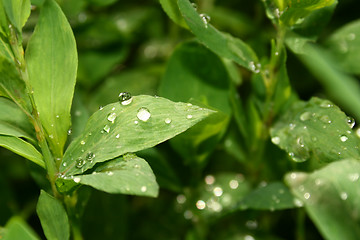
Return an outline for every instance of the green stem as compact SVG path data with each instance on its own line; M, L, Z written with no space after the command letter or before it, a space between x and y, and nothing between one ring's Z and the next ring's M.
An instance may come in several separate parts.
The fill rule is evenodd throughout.
M71 194L73 195L67 195L64 197L64 201L67 211L69 219L71 229L72 233L72 239L75 240L83 240L83 237L81 231L80 217L78 212L79 212L77 207L76 206L78 199L76 192L76 191Z
M297 209L296 229L296 234L295 239L298 240L304 240L306 239L305 232L305 212L303 208L298 208L300 209Z

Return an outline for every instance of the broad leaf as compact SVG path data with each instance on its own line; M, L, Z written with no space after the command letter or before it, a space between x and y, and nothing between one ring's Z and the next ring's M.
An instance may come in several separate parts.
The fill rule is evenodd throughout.
M159 188L154 175L149 165L144 159L140 158L133 154L126 154L124 156L107 162L94 169L94 171L90 174L78 175L70 178L66 177L57 180L57 186L60 191L69 191L76 184L88 185L105 192L118 194L119 193L124 194L144 196L157 197Z
M360 193L360 161L351 159L332 163L321 169L312 173L290 173L286 175L286 180L292 191L303 203L307 212L324 237L329 240L343 239L352 240L358 239L360 235L360 207L359 203Z
M346 25L339 29L334 33L331 36L327 42L328 47L334 54L337 60L337 64L338 64L346 71L351 73L360 74L360 64L359 66L360 58L360 20L357 20Z
M274 182L262 187L258 188L248 194L244 198L240 203L240 209L246 209L269 210L271 211L278 210L293 208L296 206L296 202L288 187L283 184L284 183L278 182Z
M260 66L258 62L257 57L253 50L249 46L239 39L235 38L230 35L221 32L216 29L210 24L208 22L206 15L199 15L196 11L192 4L187 0L178 0L178 4L181 12L186 22L190 29L193 33L199 40L202 43L212 51L221 56L232 60L244 67L256 73L260 71Z
M59 171L67 176L81 173L93 167L96 163L105 161L119 156L129 152L134 152L149 148L169 139L186 130L206 117L213 113L213 111L184 103L175 103L160 97L153 97L144 95L131 98L131 103L127 102L120 103L120 102L110 104L99 110L91 116L82 135L73 141L66 151Z
M18 217L12 217L7 223L5 227L5 232L3 236L0 234L1 239L6 240L38 240L40 239L35 232L22 218Z
M360 154L359 150L360 140L352 130L355 123L353 119L345 115L339 108L329 101L313 97L309 102L298 102L286 113L281 117L271 130L272 142L285 150L294 161L301 162L312 159L316 165L339 160L345 158L359 158Z
M77 67L77 54L75 40L70 26L60 8L54 0L48 0L42 5L39 19L28 45L26 52L26 61L28 65L29 79L30 84L33 88L33 94L40 119L45 130L52 149L56 157L61 157L67 136L67 132L70 126L70 112L75 82Z
M1 146L8 149L17 154L24 157L42 167L45 168L45 164L43 161L41 153L38 152L34 146L27 142L19 138L11 136L0 135L0 146Z
M14 25L18 32L19 33L21 34L22 30L22 28L25 24L27 20L30 15L30 0L2 0L4 8L6 12L8 18L12 25Z
M173 21L180 26L184 28L188 28L185 21L180 12L177 4L177 0L159 0L161 5L163 9L172 21Z
M331 5L336 1L334 0L300 0L302 1L294 0L285 0L283 6L285 6L286 7L281 15L280 20L288 26L291 26L295 24L300 20L306 17L307 16L312 12L318 9L326 7Z
M41 190L40 196L37 204L36 211L40 220L45 236L49 239L54 239L65 240L70 238L70 229L68 217L64 207L60 201L47 193L45 191Z

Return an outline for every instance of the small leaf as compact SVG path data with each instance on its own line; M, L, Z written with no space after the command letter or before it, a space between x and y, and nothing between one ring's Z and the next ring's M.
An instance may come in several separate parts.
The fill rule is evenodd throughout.
M39 198L36 209L38 215L45 235L47 239L52 239L65 240L70 238L70 228L67 214L64 207L59 200L55 198L44 191L42 189Z
M302 1L294 0L287 0L284 5L288 7L286 8L285 8L283 13L282 13L280 18L282 22L284 22L287 26L291 26L297 23L300 19L304 18L314 11L331 5L334 4L335 0L300 0Z
M292 208L296 207L295 203L294 198L290 191L283 183L279 182L274 182L262 187L258 188L248 194L244 198L240 203L240 209L244 210L245 209L268 210L272 211L276 210L280 210Z
M33 94L41 122L47 135L50 146L56 157L61 157L67 136L67 132L70 126L70 113L75 83L77 68L77 54L75 40L70 26L60 8L54 0L47 0L41 7L39 19L32 36L28 44L26 52L26 61L28 65L29 80L30 84L33 88Z
M34 146L27 142L19 138L11 136L0 135L0 146L4 147L17 154L24 157L42 167L45 168L45 164L42 157L41 153L38 152Z
M357 160L350 159L332 163L321 169L312 173L307 173L297 172L287 174L285 178L293 193L302 201L307 212L326 240L333 240L341 239L356 240L360 235L360 207L359 203L360 193L360 162Z
M316 165L339 160L345 158L359 158L360 154L359 150L360 140L352 130L355 123L353 119L345 115L339 108L329 101L314 97L308 102L298 102L285 114L281 117L271 130L272 142L285 150L294 161L301 162L312 159Z
M5 232L4 236L0 235L1 239L6 240L38 240L40 239L35 232L22 218L18 217L12 217L7 223L5 227Z
M348 72L356 74L360 74L360 69L359 65L360 59L360 19L347 24L339 29L334 33L332 34L327 42L330 50L335 56L337 60L337 64L339 64L342 68Z
M226 58L230 59L234 61L240 65L254 72L258 72L257 66L258 64L258 60L256 55L252 49L249 46L239 39L235 38L228 34L223 33L214 28L212 25L207 22L205 15L200 16L196 11L191 3L187 0L178 0L178 4L181 12L186 22L190 29L193 33L199 40L203 44L211 50L220 56Z
M149 148L169 139L186 130L192 126L210 115L214 111L183 103L175 103L163 98L147 96L136 96L131 99L131 103L127 102L127 105L123 105L119 102L108 105L91 116L82 135L72 142L66 151L59 171L67 176L81 173L91 168L97 163L112 159L129 152L134 152ZM92 161L86 161L87 156L90 152L95 155ZM84 164L79 164L84 160Z
M30 0L3 0L4 9L5 9L8 18L12 25L14 25L18 32L19 33L21 34L22 30L22 28L25 24L27 20L30 15Z
M157 197L159 188L154 175L149 165L144 159L140 158L133 154L126 154L124 156L107 162L94 169L92 174L77 175L68 179L67 177L58 179L57 186L60 191L64 190L69 191L74 186L74 182L79 184L88 185L105 192L116 194L120 193L132 195Z

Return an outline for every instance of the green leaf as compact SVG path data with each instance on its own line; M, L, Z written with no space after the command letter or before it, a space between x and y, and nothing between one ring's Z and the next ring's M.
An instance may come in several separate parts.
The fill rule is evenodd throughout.
M38 240L40 239L35 232L22 218L18 217L12 217L7 223L5 227L5 233L2 239L5 240Z
M15 65L9 60L9 56L0 55L0 96L2 96L13 100L20 104L25 110L30 108L27 106L30 106L28 96L27 96L24 82L21 79Z
M170 141L175 149L186 159L196 159L196 162L202 162L211 151L220 139L229 122L229 117L232 111L230 106L229 97L229 92L230 80L225 66L221 59L215 54L197 42L187 42L177 47L169 61L166 71L159 88L159 94L174 101L191 101L193 103L220 110L220 111L213 115L205 122L199 124L185 133ZM206 149L199 149L201 144L206 145Z
M360 120L360 112L357 110L360 109L360 86L357 80L353 77L339 70L338 63L336 59L328 52L321 48L306 42L306 40L294 37L292 42L287 42L291 47L295 49L296 53L301 53L296 56L298 56L324 87L329 96L331 96L340 105L354 116L358 120Z
M287 6L284 10L280 17L280 19L285 25L290 26L294 25L295 24L300 20L304 18L314 11L331 5L334 4L335 0L300 0L302 1L294 0L287 0L284 2L284 6Z
M347 24L332 34L326 43L329 47L330 51L335 55L337 64L341 66L345 70L351 73L360 74L360 64L359 66L360 59L360 20L357 20Z
M240 208L243 210L247 209L266 210L270 210L270 211L287 209L296 207L294 200L294 198L288 187L281 182L273 182L265 186L258 188L248 194L244 198L240 203Z
M27 142L19 138L11 136L0 135L0 146L1 146L8 149L17 154L24 157L42 167L45 168L45 163L43 162L42 155L38 152L34 146Z
M8 18L12 25L14 25L18 32L19 33L21 34L22 30L22 28L25 24L30 14L31 9L30 8L30 0L2 0L4 8L6 12Z
M192 4L187 0L178 0L178 4L181 12L187 24L192 32L198 39L198 40L212 51L222 57L230 59L234 61L240 65L254 72L258 72L258 66L257 68L258 61L257 57L253 50L249 46L239 39L235 38L228 34L223 33L214 28L211 24L205 22L207 21L205 16L200 16L196 11Z
M359 150L360 140L352 130L354 124L354 120L346 115L336 106L329 101L314 97L308 102L298 102L293 105L291 109L281 117L271 130L272 142L285 150L294 161L301 162L311 159L315 165L336 161L345 158L359 158L360 154Z
M70 127L71 122L70 117L70 112L74 89L77 69L77 54L75 40L70 26L60 8L54 0L48 0L42 5L39 19L28 45L26 52L26 61L28 65L29 79L30 84L33 88L33 94L41 122L47 135L50 146L56 157L61 157L67 136L67 132Z
M70 228L67 214L64 207L60 201L47 193L45 191L41 190L40 196L37 204L36 211L40 220L45 236L49 239L54 239L65 240L70 238Z
M69 191L69 187L73 187L74 183L79 184L88 185L105 192L116 194L125 194L143 196L157 197L159 188L154 175L148 163L143 159L138 157L134 154L127 154L123 156L107 162L95 168L91 174L78 175L74 177L70 177L70 181L67 177L58 180L57 184L59 191Z
M213 113L213 111L184 103L175 103L160 97L144 96L136 96L131 98L132 102L126 105L119 103L113 103L106 106L92 115L89 120L82 135L72 142L66 151L60 169L61 173L69 176L83 172L91 168L97 163L112 159L126 153L139 151L156 145L171 138L184 131ZM96 155L87 162L89 153Z
M188 27L181 14L179 8L177 4L177 0L159 0L160 3L163 9L172 21L173 21L180 26L184 28L188 29Z
M2 110L2 114L0 116L0 135L7 135L19 137L23 137L35 142L35 136L34 129L30 122L28 118L20 109L16 104L5 98L0 98L0 109Z
M292 191L303 203L307 212L324 237L329 240L343 239L352 240L358 239L360 235L360 207L359 203L360 193L360 162L357 160L350 159L332 163L321 169L312 173L304 173L300 172L287 174L285 178Z

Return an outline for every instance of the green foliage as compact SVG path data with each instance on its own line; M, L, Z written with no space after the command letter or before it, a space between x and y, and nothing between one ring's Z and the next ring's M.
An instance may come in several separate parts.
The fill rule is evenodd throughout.
M204 1L172 0L122 2L114 0L13 0L0 0L0 216L0 239L190 239L277 239L355 239L360 235L359 225L360 171L359 161L360 129L356 122L360 121L359 47L360 31L357 10L360 4L349 1L323 0Z

